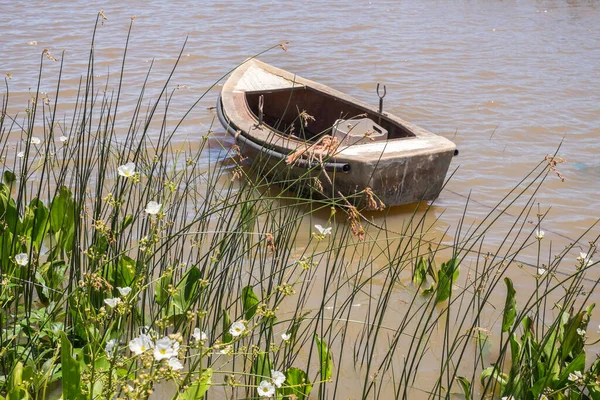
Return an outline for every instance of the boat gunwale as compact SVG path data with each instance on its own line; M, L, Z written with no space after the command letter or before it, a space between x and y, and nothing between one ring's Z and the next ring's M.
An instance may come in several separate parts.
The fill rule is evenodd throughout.
M220 98L223 103L223 112L227 117L245 137L266 147L282 153L286 152L290 153L299 149L306 148L315 143L288 136L268 125L258 126L258 117L254 114L249 106L246 94L251 93L270 92L282 90L289 90L296 86L275 88L268 88L252 90L242 89L238 87L248 70L253 66L267 73L284 79L300 88L313 90L323 95L331 97L378 115L374 107L326 85L306 79L290 72L270 65L256 59L250 59L236 69L230 76L223 86ZM385 113L381 116L388 122L404 128L415 136L398 138L351 146L338 150L334 156L337 161L356 161L357 156L368 162L375 159L405 157L427 154L441 153L449 151L455 152L456 146L453 142L389 113ZM240 102L239 96L243 97L243 106L235 107L236 101ZM396 143L412 143L408 149ZM228 105L233 108L234 115L231 115ZM386 153L382 154L382 142Z

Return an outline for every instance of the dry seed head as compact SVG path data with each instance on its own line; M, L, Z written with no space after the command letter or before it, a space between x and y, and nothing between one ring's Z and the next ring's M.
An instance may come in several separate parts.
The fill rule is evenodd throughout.
M274 242L274 237L272 234L268 233L266 233L266 243L267 249L268 249L273 253L275 253L276 250Z

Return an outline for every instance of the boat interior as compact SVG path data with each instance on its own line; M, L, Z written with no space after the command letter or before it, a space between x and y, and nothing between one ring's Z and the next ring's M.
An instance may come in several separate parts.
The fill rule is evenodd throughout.
M352 120L368 118L375 122L375 129L382 128L387 131L386 139L392 139L414 137L415 135L406 128L389 120L384 116L337 97L321 92L309 87L302 87L246 92L246 99L248 107L258 120L260 115L259 106L262 98L262 119L263 123L285 135L293 135L303 140L314 141L326 134L331 134L339 120Z

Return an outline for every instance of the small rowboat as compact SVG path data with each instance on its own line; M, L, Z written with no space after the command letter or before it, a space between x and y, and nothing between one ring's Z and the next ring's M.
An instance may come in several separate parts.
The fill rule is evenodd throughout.
M436 199L441 191L451 160L458 152L453 142L392 115L378 110L341 92L254 59L249 59L234 70L224 85L217 104L219 120L229 133L234 136L242 155L263 166L270 176L302 181L311 188L310 193L324 197L342 197L355 203L365 201L380 208ZM375 197L380 203L372 203Z

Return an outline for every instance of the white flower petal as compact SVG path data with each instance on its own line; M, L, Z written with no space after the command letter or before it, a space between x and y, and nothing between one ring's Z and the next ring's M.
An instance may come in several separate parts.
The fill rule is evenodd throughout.
M135 172L136 164L132 162L129 162L125 164L118 167L118 174L121 176L129 178L135 175Z
M139 355L150 349L154 348L154 344L150 336L142 333L139 337L132 339L129 343L129 348L134 354Z
M158 340L155 345L154 350L154 358L158 361L164 359L168 359L173 357L177 357L178 347L179 349L179 343L175 342L168 337L164 337ZM175 344L177 344L177 348L175 348Z
M113 357L116 352L118 342L116 339L112 339L108 341L105 346L105 351L108 357Z
M235 321L231 326L229 332L233 337L237 337L243 334L246 329L246 324L245 326L244 322L239 321Z
M282 340L287 341L291 338L291 334L287 332L283 333L281 335Z
M121 303L121 299L119 298L106 298L108 299L104 299L104 303L108 305L109 307L113 308L117 306L117 305Z
M319 224L315 225L315 227L319 232L320 235L330 235L332 231L332 227L324 228Z
M121 296L125 297L133 290L129 287L117 287L117 289L121 295Z
M155 201L149 201L145 209L145 212L151 215L155 215L159 213L161 209L162 206L163 205Z
M183 364L175 357L170 357L168 361L168 366L173 370L179 370L183 369Z
M282 372L275 370L271 370L271 377L276 387L280 388L286 380L286 376Z
M27 265L29 261L28 254L26 253L20 253L15 256L15 261L18 265L22 266L26 266Z
M271 383L269 381L263 380L265 381L261 381L257 389L258 393L260 397L273 397L275 394L275 386Z

